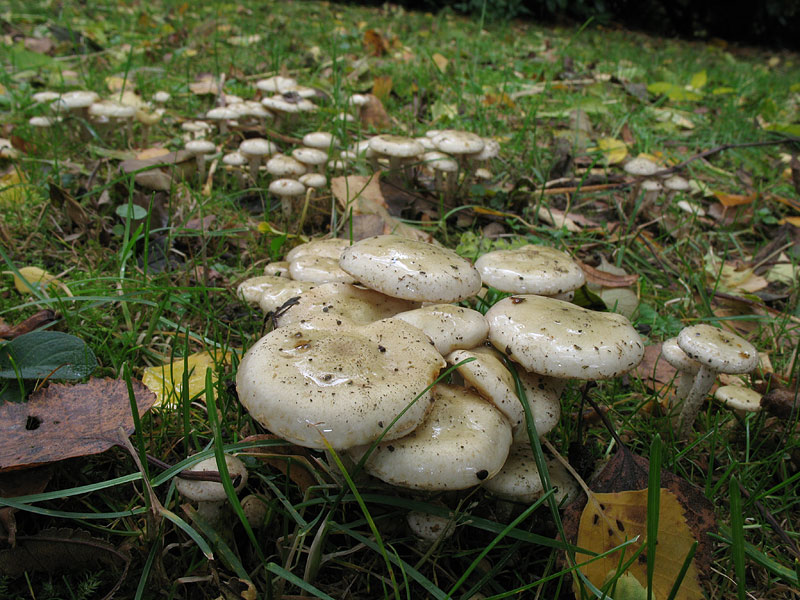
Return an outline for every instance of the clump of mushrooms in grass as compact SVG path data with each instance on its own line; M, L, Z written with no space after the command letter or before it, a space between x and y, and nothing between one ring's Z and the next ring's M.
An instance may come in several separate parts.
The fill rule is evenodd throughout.
M363 470L387 483L422 493L470 488L500 478L490 492L504 498L504 489L527 486L526 497L507 492L512 501L538 494L538 470L522 483L515 462L529 471L532 459L525 416L517 397L515 380L503 361L513 360L531 409L534 435L541 438L559 422L561 393L567 378L596 379L615 377L637 365L644 345L625 317L585 310L560 300L519 293L496 304L486 315L454 303L474 297L486 283L472 264L448 249L391 235L368 238L355 243L333 239L300 245L286 256L288 264L274 272L313 278L314 282L267 275L241 284L242 295L275 313L277 328L258 341L244 356L236 379L240 398L253 417L269 430L295 443L318 449L332 448L358 460L368 453ZM557 280L575 267L567 255L557 254L555 263L523 262L505 277L529 287L544 269L557 279L538 289L561 294L573 285ZM433 383L447 363L457 367L459 384ZM317 268L337 256L339 269ZM566 481L557 485L563 493L571 487Z

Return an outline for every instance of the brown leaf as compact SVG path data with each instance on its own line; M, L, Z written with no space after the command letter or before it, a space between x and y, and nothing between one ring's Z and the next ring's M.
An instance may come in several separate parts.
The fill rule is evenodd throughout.
M46 309L38 312L14 326L9 326L3 322L0 322L0 338L7 339L12 339L35 330L49 323L53 322L56 318L56 312Z
M361 215L375 215L383 221L383 233L393 233L413 239L429 242L433 239L431 235L406 224L391 215L389 211L389 205L384 195L384 188L381 184L378 176L341 176L332 179L330 184L332 193L346 214Z
M594 284L606 288L616 288L629 287L635 284L639 278L638 274L618 275L604 271L599 270L578 260L578 264L584 272L588 283Z
M196 80L188 85L191 92L197 95L216 95L220 92L218 83L215 77L212 74L206 73L198 76Z
M103 452L119 442L118 428L122 427L129 434L134 431L134 427L126 384L123 380L93 379L86 383L77 385L53 384L31 395L26 403L6 403L0 406L0 472ZM136 380L131 381L140 416L155 403L156 396Z
M727 208L751 204L757 199L757 193L753 193L748 195L743 195L729 194L721 192L714 192L714 196L718 199L721 204Z
M373 80L372 93L375 97L381 101L386 100L391 92L393 85L393 81L391 77L387 76L378 76Z
M375 56L381 56L390 49L389 43L379 32L373 29L369 29L365 31L363 38L363 44L368 55Z
M647 387L653 390L656 394L661 395L675 378L676 374L676 369L669 364L661 355L661 343L646 346L643 359L633 371Z
M48 54L53 50L54 44L52 40L48 38L26 37L24 40L24 47L30 51L42 54Z
M44 530L33 536L19 536L17 547L0 551L0 574L7 577L18 577L29 572L37 572L54 573L59 571L83 569L99 565L123 566L121 581L127 571L130 558L114 546L102 540L93 538L85 531L63 528Z
M367 102L361 106L359 116L362 124L366 127L373 127L376 129L383 129L387 128L392 124L389 116L383 105L382 101L376 96L372 94L366 94Z
M762 408L771 414L782 419L790 419L795 418L800 407L800 397L796 391L797 387L776 387L772 389L762 397L761 402Z
M698 544L695 560L701 575L706 576L710 573L713 543L708 534L716 529L716 521L713 505L699 489L684 479L662 468L661 473L661 487L669 490L676 496L683 509L686 520ZM598 493L612 493L633 490L640 490L648 488L649 468L649 460L634 454L622 446L591 483L592 491ZM581 496L564 510L564 526L569 540L577 539L580 520L586 501L586 496Z

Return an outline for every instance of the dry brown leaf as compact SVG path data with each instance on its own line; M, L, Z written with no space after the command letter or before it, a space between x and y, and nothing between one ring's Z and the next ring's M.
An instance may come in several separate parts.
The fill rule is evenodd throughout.
M359 116L362 124L366 127L373 127L379 130L387 128L391 125L391 120L380 99L373 94L366 94L367 102L361 106Z
M213 75L207 73L201 75L193 82L189 84L190 91L196 95L217 95L220 90L217 81Z
M714 192L714 195L721 204L727 208L751 204L753 202L757 199L757 194L753 193L748 195L743 195L729 194L721 192Z
M790 198L783 197L775 194L769 194L768 198L775 201L790 207L799 212L800 212L800 200L797 200Z
M388 98L393 86L393 81L391 77L387 76L379 76L374 79L372 89L372 95L374 96L382 102Z
M649 389L652 389L657 395L662 396L667 393L667 389L676 377L676 369L669 364L661 355L661 343L646 346L642 360L633 371Z
M617 551L582 567L581 571L598 588L602 587L607 578L617 572L619 565L629 558L642 546L646 546L648 489L610 493L596 493L586 506L582 514L577 541L578 547L600 553L608 551L622 543L638 536L639 540L626 547L624 557ZM666 598L670 591L695 540L683 513L683 508L674 494L663 487L660 494L660 505L657 536L658 540L653 577L653 598ZM696 565L692 562L675 597L679 600L695 600L703 598ZM645 550L626 572L633 575L643 587L647 587L647 563ZM581 561L589 557L578 554L577 560ZM582 598L580 591L576 589L576 598Z
M406 224L391 215L378 176L341 176L332 179L330 184L332 193L342 208L345 215L349 215L351 210L353 215L375 215L383 221L382 233L394 233L412 239L429 242L433 239L431 235Z
M618 288L629 287L635 284L639 278L638 274L618 275L597 269L580 261L576 261L584 272L587 282L606 288Z
M389 50L390 46L387 40L377 31L373 29L369 29L365 31L363 38L363 44L368 55L375 56L381 56Z
M124 380L92 379L88 383L74 385L54 384L32 394L26 403L6 403L0 406L0 472L103 452L119 442L119 427L123 428L128 435L134 431L134 427L127 387ZM140 416L146 413L155 402L156 396L137 380L131 381Z
M449 60L440 53L434 53L431 57L438 70L442 73L446 71L449 64Z
M301 447L287 442L283 445L253 448L248 451L263 462L279 470L282 474L287 475L304 493L309 487L320 483L313 475L313 464L314 458L307 448ZM256 442L264 440L282 440L275 434L258 434L249 436L241 440L241 443Z
M18 325L10 326L0 319L0 338L7 339L12 339L35 330L49 323L53 322L56 318L56 312L46 309L38 312L17 324Z

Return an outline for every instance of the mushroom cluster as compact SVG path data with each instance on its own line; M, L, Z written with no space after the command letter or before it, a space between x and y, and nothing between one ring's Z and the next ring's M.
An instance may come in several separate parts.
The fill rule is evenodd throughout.
M603 379L616 377L636 366L643 356L643 343L629 322L620 315L590 311L551 296L572 292L583 283L583 272L567 254L540 245L485 254L475 264L440 246L384 234L352 243L336 239L313 241L291 250L285 264L267 266L269 274L242 282L237 291L243 299L273 313L276 328L253 345L243 357L237 376L238 396L251 415L270 431L306 447L344 451L357 461L374 446L364 465L366 472L392 485L420 491L459 490L482 484L499 497L526 501L543 493L529 445L525 416L507 360L514 362L534 419L533 427L541 438L557 425L561 414L560 395L568 379ZM513 294L494 305L486 314L457 304L475 298L487 284ZM447 363L456 367L450 383L434 383ZM566 480L559 485L564 492L570 485Z

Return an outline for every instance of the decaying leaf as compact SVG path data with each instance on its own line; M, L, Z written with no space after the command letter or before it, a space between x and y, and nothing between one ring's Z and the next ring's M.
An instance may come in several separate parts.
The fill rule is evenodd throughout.
M622 551L614 552L581 568L584 575L597 587L602 587L609 573L614 573L622 563L641 547L646 545L648 489L610 493L595 493L584 509L581 517L577 541L578 547L598 553L606 552L626 541L639 537L638 541L626 547L624 556L619 555ZM683 513L683 508L674 493L662 488L660 495L658 538L653 576L653 598L667 598L681 570L683 563L695 540ZM695 600L703 598L696 566L692 561L675 598L679 600ZM626 573L633 575L643 588L647 585L647 562L645 550L630 566ZM577 560L589 558L578 553ZM576 597L581 598L580 592L576 589Z
M32 266L18 268L18 273L11 271L3 271L4 274L9 274L13 276L15 287L20 294L31 294L30 287L43 289L52 285L59 284L57 278L41 268Z
M21 496L37 494L44 492L53 474L53 469L48 466L36 468L0 473L0 498L13 498ZM16 520L14 514L17 509L13 507L0 507L0 537L5 532L6 540L10 546L14 547L16 543Z
M313 456L308 449L292 444L287 443L280 445L254 448L248 451L261 461L275 468L288 477L300 488L303 493L311 486L321 483L314 475ZM264 440L282 440L278 436L271 434L259 434L249 436L241 440L241 443L256 442Z
M389 42L377 31L373 29L369 29L364 32L363 41L364 46L367 53L372 56L381 56L389 50Z
M46 309L38 312L17 324L11 327L0 319L0 338L7 339L12 339L33 331L49 323L53 322L56 318L56 312Z
M120 426L129 434L133 432L134 427L127 387L124 380L93 379L86 383L77 385L53 384L31 395L26 403L6 403L0 406L0 472L103 452L119 442ZM138 381L132 380L132 387L140 415L145 414L156 401L156 396Z
M604 156L607 165L613 165L622 162L627 156L628 152L627 147L624 141L613 138L602 138L597 140L597 147L589 150L601 151Z
M406 224L391 215L389 211L389 204L386 199L378 176L342 176L331 179L331 190L333 195L342 208L345 215L366 215L375 215L383 221L383 233L395 233L402 236L429 242L433 236Z
M733 207L751 204L757 199L758 195L754 191L752 194L744 195L730 194L722 192L714 192L714 195L724 207L728 208Z
M669 364L661 355L661 343L656 344L645 346L644 356L642 360L633 371L647 387L653 390L657 395L661 396L667 393L667 389L674 380L676 375L676 369Z
M219 376L215 365L230 362L231 352L215 358L208 351L193 354L185 358L179 358L171 363L158 366L147 367L144 371L142 378L142 383L157 396L156 406L161 406L166 403L172 398L174 402L181 397L182 392L184 371L188 368L188 398L193 398L205 391L206 368L212 368L212 379L215 383Z
M372 93L373 96L382 101L386 100L391 92L393 85L393 81L391 77L387 76L378 76L373 80Z
M430 57L440 72L443 73L446 71L449 64L449 60L440 53L435 53Z
M721 292L734 293L752 293L766 288L769 283L764 277L756 275L752 268L740 267L731 263L724 262L710 251L704 258L704 268L709 286Z
M189 88L191 92L197 95L217 95L220 91L217 81L212 74L206 73L200 75L195 81L189 84Z
M10 207L22 203L28 199L32 191L32 186L30 186L26 177L22 172L13 168L5 173L0 175L0 206Z
M367 127L373 127L379 130L389 127L391 124L391 120L380 99L375 94L366 94L367 102L361 106L359 116L362 124Z
M638 274L632 274L620 275L603 270L597 269L578 260L579 265L584 272L587 282L606 288L620 288L629 287L635 284L639 278Z

